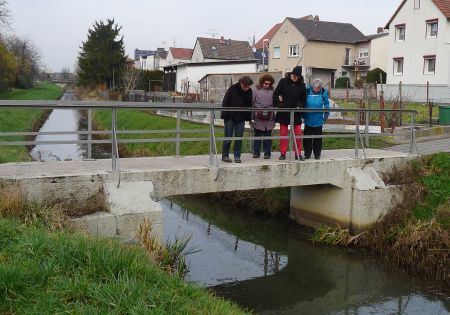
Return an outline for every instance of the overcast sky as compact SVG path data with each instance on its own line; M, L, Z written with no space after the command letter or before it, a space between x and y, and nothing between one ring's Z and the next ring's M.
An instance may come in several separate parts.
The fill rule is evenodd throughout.
M249 40L255 35L257 40L261 37L275 24L283 21L285 17L299 17L311 14L320 16L320 20L351 23L366 35L375 33L378 26L384 26L401 1L397 0L380 0L376 1L356 0L322 0L318 1L290 0L273 1L265 0L255 1L229 0L225 1L203 0L180 1L130 0L8 0L13 19L13 28L15 33L32 41L41 51L43 63L49 71L60 71L64 66L73 69L82 41L86 40L88 30L96 20L105 20L112 17L121 26L125 44L126 53L131 57L135 48L153 50L159 47L178 47L193 48L196 37L212 37L211 33L237 40Z

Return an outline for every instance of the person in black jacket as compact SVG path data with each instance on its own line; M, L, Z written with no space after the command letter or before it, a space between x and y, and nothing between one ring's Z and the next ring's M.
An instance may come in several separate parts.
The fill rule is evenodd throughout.
M295 66L292 71L289 78L282 78L279 82L273 94L274 102L275 106L279 108L304 108L306 103L306 89L303 76L302 75L302 68L299 66ZM288 128L290 124L290 112L277 112L275 120L276 122L280 123L280 136L288 136ZM294 132L296 136L301 135L302 115L299 111L294 114ZM289 139L280 139L280 160L285 160ZM297 159L304 160L301 155L302 143L301 139L296 140L298 151L295 152L295 158Z
M239 79L239 82L229 87L223 99L222 107L252 107L252 93L251 86L253 82L251 78L247 76L244 76ZM245 121L250 121L251 117L250 112L240 111L221 111L221 118L224 119L224 131L225 137L233 137L233 132L235 137L242 137L244 132ZM231 140L224 140L222 150L222 161L228 163L232 162L229 156L229 153L231 144ZM236 163L241 163L241 158L242 140L234 140L234 159Z

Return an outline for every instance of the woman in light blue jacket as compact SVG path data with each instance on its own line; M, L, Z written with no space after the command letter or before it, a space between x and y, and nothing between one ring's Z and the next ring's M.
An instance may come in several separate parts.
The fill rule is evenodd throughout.
M323 84L321 79L315 79L310 87L308 87L306 92L307 96L307 99L305 108L310 109L330 109L328 93L322 86ZM315 135L322 135L322 127L328 118L329 116L329 112L309 112L304 114L304 122L305 126L304 131L304 136ZM322 147L322 138L304 138L304 148L305 158L308 159L311 157L311 153L313 153L316 160L320 159Z

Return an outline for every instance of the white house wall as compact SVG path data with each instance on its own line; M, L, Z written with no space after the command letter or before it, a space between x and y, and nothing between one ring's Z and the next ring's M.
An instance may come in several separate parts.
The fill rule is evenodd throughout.
M370 53L369 51L370 59L370 68L372 69L379 68L388 73L388 58L389 40L390 36L383 36L371 40L370 47Z
M199 89L199 85L198 81L202 78L207 74L213 74L236 73L247 73L256 72L256 63L249 63L247 64L238 64L216 65L210 65L206 66L202 65L198 66L193 65L179 66L177 67L176 82L176 91L180 93L187 91L182 90L183 83L189 80L189 93L200 93Z
M421 0L420 9L414 9L414 0L408 0L402 8L391 22L389 28L389 41L388 72L387 84L399 84L400 80L404 84L426 84L427 80L432 85L449 85L450 69L450 23L434 3L430 0ZM426 39L426 20L438 18L438 34L436 39ZM424 55L436 55L436 59L435 74L424 74ZM405 42L395 42L395 25L406 23L405 32ZM404 57L403 75L393 75L393 58Z

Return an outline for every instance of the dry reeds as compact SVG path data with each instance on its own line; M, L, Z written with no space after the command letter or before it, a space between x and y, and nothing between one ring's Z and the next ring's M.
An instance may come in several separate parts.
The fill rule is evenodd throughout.
M62 205L58 204L54 205L40 204L26 201L18 187L10 187L6 188L0 189L0 217L14 219L16 219L26 224L32 224L39 223L45 225L50 230L61 230L64 226L67 218Z

